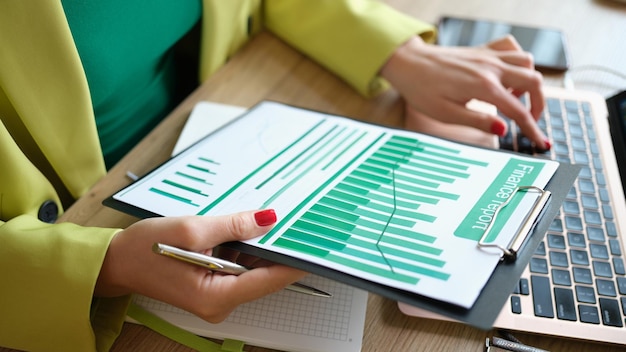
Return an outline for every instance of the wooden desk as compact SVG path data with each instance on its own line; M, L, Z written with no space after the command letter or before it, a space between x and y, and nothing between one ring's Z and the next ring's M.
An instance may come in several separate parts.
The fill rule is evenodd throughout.
M167 159L191 109L198 100L206 100L249 107L262 100L269 99L392 126L403 126L402 105L395 92L390 91L372 100L365 100L342 82L271 35L264 32L251 42L225 66L182 103L179 107L85 196L66 212L62 220L90 226L125 227L137 219L101 206L102 200L129 182L125 175L128 170L140 175ZM626 7L611 2L588 0L526 0L522 1L480 0L445 1L419 0L388 0L391 5L413 16L435 23L440 15L445 14L492 18L535 25L548 25L563 29L568 37L574 67L589 64L601 65L626 73L626 49L611 42L623 40L621 36L626 32ZM363 351L482 351L487 336L492 334L458 324L408 317L399 312L395 302L370 294L364 334ZM112 351L188 351L189 349L165 338L141 326L127 323ZM519 334L519 338L531 345L554 351L617 351L621 348L535 335ZM602 94L626 87L626 82L613 75L596 73L592 82L581 78L580 88L587 84L603 89ZM559 84L561 76L550 76L546 81L551 84ZM269 350L250 346L248 351L267 351ZM576 85L579 72L575 70L572 74Z

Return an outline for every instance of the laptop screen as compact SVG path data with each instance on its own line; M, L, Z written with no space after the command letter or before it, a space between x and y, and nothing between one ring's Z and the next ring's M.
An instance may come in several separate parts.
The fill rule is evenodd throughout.
M607 99L607 105L609 116L609 122L617 161L623 188L625 197L626 195L626 90L625 90Z

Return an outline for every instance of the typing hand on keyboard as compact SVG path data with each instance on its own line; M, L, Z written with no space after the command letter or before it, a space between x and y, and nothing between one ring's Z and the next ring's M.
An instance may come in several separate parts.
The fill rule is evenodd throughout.
M549 149L540 149L528 138L522 133L518 125L512 120L502 114L498 111L498 115L503 118L507 125L507 132L504 136L500 136L498 141L500 149L513 151L532 155L549 157ZM542 113L540 119L536 122L542 131L547 137L548 133L546 127L546 122L544 118L545 114ZM525 96L521 96L520 101L526 105L526 100ZM548 110L551 107L548 105Z
M505 120L508 126L507 133L503 136L499 137L499 149L509 150L532 155L541 155L550 156L546 154L549 151L537 148L526 136L522 134L519 128L512 120L505 118Z

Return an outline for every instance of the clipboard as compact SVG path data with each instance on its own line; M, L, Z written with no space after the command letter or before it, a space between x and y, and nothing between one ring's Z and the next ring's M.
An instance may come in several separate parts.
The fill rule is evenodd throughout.
M235 249L273 261L288 265L396 300L429 310L482 329L490 329L492 325L509 295L557 212L561 203L578 173L578 167L567 164L560 164L552 178L545 188L551 194L533 207L534 213L529 215L525 222L527 226L516 236L517 240L513 243L514 261L510 260L504 261L496 267L481 293L470 308L465 308L439 300L376 283L366 279L324 266L283 254L270 251L244 243L230 243L226 245ZM156 216L162 216L157 213L116 199L112 196L103 201L105 205L141 218ZM144 177L149 177L160 168L158 167L150 173ZM510 152L498 151L502 153Z

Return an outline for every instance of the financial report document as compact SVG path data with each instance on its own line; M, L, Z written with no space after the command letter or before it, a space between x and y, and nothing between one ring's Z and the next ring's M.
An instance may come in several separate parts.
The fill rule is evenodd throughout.
M477 248L478 241L507 246L534 204L538 194L530 192L515 192L518 186L545 187L558 168L558 162L465 145L422 134L379 126L273 102L262 102L243 115L180 153L136 182L113 195L113 199L161 216L196 215L218 215L253 209L274 208L280 221L268 234L245 242L250 245L314 263L380 284L414 293L467 308L472 306L500 260L501 251ZM498 207L516 193L499 213L489 232L485 233Z

